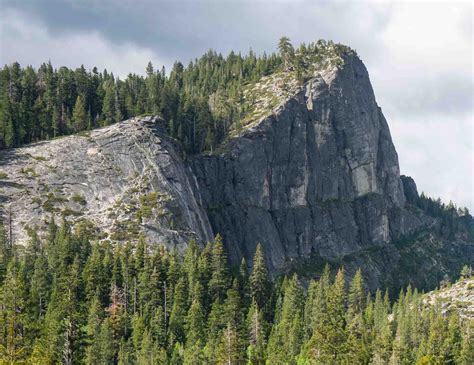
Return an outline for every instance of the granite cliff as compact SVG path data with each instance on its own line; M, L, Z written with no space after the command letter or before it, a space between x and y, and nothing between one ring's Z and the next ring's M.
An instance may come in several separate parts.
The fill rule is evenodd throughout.
M101 239L120 241L137 238L142 231L149 241L184 248L191 238L206 242L213 237L206 213L200 206L200 197L193 174L180 158L179 149L161 128L162 119L155 117L145 117L135 120L130 120L88 133L63 138L6 151L0 158L0 169L2 173L0 180L0 200L3 204L4 216L12 216L13 240L18 243L24 243L27 239L26 227L45 227L48 219L53 215L58 222L64 216L75 222L86 220L101 230Z
M376 101L366 68L357 56L350 54L344 57L342 66L329 68L315 75L269 115L237 137L228 142L224 152L214 155L196 157L192 163L213 230L224 236L231 259L236 263L240 257L251 258L257 242L263 242L272 270L279 271L295 268L307 272L320 267L327 261L344 266L351 273L359 266L364 268L370 285L374 287L381 285L381 279L393 282L392 274L400 268L401 261L412 254L409 249L402 252L395 243L423 232L435 235L439 221L418 211L413 205L407 203L399 170L397 153L392 142L388 125ZM446 249L451 252L449 260L474 262L472 235L465 243L440 242L443 238L431 238L440 245L425 255L433 259L419 266L420 273L415 274L422 286L428 284L422 277L429 272L438 278L460 265L445 264L441 252ZM413 202L418 196L414 181L407 190ZM422 267L430 270L423 274Z
M177 143L167 136L159 117L138 118L87 133L2 152L0 159L0 195L4 216L11 216L14 241L20 244L27 239L26 226L44 227L49 216L66 216L75 221L88 219L105 234L100 238L119 242L136 238L141 231L153 242L184 248L191 237L204 243L217 233L222 235L232 264L238 264L243 257L250 263L258 241L262 243L272 273L297 271L307 276L318 275L325 262L345 266L350 275L361 266L370 288L384 285L399 286L411 282L421 287L434 287L445 275L454 276L463 264L474 262L473 220L469 215L453 217L454 225L447 233L445 221L421 209L415 183L409 178L401 178L397 154L392 142L388 125L376 101L365 66L353 52L347 52L337 64L330 62L315 71L301 83L286 78L278 88L274 79L263 80L256 88L271 94L272 103L254 102L262 108L248 123L233 131L217 151L184 158Z

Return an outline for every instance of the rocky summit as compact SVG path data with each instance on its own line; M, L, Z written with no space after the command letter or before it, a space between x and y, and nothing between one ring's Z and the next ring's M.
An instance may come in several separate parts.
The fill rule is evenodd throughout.
M262 243L269 268L273 274L296 271L308 277L318 275L326 262L344 266L351 276L361 266L369 287L389 286L396 287L412 282L420 287L433 287L447 275L454 276L463 264L474 262L473 218L468 214L434 214L419 196L413 179L400 176L397 154L390 135L389 127L376 101L367 70L356 54L349 52L338 62L317 70L302 83L286 81L292 87L283 94L267 80L260 89L273 90L272 103L259 102L267 108L254 114L253 119L233 132L215 151L186 157L176 141L167 135L160 117L139 117L97 130L0 152L0 198L7 221L11 220L12 235L15 244L27 241L27 227L46 228L46 220L53 216L58 220L63 216L74 222L87 221L101 232L97 239L119 242L136 239L142 232L150 242L183 249L192 238L203 244L218 233L222 235L231 263L237 266L244 257L249 264L258 242Z

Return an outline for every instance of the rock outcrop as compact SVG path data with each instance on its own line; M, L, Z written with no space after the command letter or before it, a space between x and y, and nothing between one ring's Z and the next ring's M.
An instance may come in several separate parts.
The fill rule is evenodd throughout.
M229 143L227 151L219 155L198 157L192 162L213 228L225 237L231 258L236 261L243 256L250 259L257 243L261 241L269 254L271 267L278 271L287 268L289 261L313 255L325 259L337 259L374 247L383 246L392 240L390 213L405 206L405 199L399 174L398 159L387 124L376 102L365 67L357 57L349 57L341 69L335 68L308 81L296 95L257 125Z
M278 272L301 268L304 274L316 268L321 269L322 263L327 261L344 266L352 274L357 267L363 267L370 286L379 286L399 265L402 254L394 242L424 229L433 229L438 224L436 220L412 209L406 209L406 199L399 171L398 159L387 123L375 99L366 68L358 57L352 54L344 57L344 65L323 71L308 81L291 97L258 123L231 140L218 154L197 156L192 163L211 224L215 232L220 232L224 237L231 260L236 263L243 257L250 261L258 241L262 243L272 270ZM413 201L417 186L407 197ZM473 259L472 243L467 249ZM447 269L438 261L440 272Z
M103 238L119 241L137 237L138 233L144 232L149 241L184 248L190 239L207 240L212 239L212 231L205 212L200 205L200 197L194 176L182 161L179 147L160 129L160 118L147 117L131 120L86 133L31 145L27 147L3 151L0 160L0 200L4 206L4 215L12 214L14 241L21 244L27 240L26 227L44 227L47 219L54 215L58 221L64 216L73 221L89 220L104 234Z
M162 121L156 117L137 118L87 133L2 152L0 159L0 203L6 216L12 215L14 241L21 244L27 239L26 227L44 227L50 216L66 216L75 221L88 219L105 234L101 238L119 242L135 238L143 231L149 241L183 249L191 238L204 243L217 233L222 234L231 262L238 265L242 257L250 263L257 243L261 241L272 273L297 271L306 276L317 275L327 261L336 266L344 265L349 275L361 266L370 288L386 285L401 286L409 282L425 287L435 286L446 275L455 275L463 264L474 262L473 223L471 216L463 217L464 223L456 221L456 230L444 231L445 222L417 207L418 195L414 181L408 177L400 178L398 159L387 123L376 101L365 66L354 53L347 53L341 63L319 71L303 84L292 83L291 93L272 110L257 112L258 118L241 131L231 134L230 139L215 152L198 155L184 161L179 147L161 127ZM268 78L265 87L271 89Z
M424 296L423 301L424 304L432 306L440 305L443 315L452 312L458 312L460 316L469 320L474 321L474 277L469 277L467 278L462 278L454 284L448 284L441 288L428 293Z

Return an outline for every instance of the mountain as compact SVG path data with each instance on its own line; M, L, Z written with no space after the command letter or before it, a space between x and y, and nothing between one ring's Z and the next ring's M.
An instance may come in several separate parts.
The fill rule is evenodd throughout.
M419 195L413 179L400 176L397 154L390 135L389 127L376 101L367 70L354 51L346 49L341 53L327 52L324 59L307 66L302 77L295 68L280 70L245 85L243 104L247 113L238 123L234 123L223 142L212 151L187 155L177 141L167 134L167 122L158 117L139 117L89 132L3 151L0 160L0 200L5 218L11 219L14 242L22 244L27 240L26 228L34 226L44 229L50 216L66 216L73 221L87 221L97 228L99 239L121 242L136 239L141 231L150 242L184 249L191 238L203 244L219 232L222 236L231 264L237 266L243 257L249 264L259 241L262 245L271 274L295 271L307 277L318 276L327 261L335 266L344 265L350 277L361 267L369 288L384 286L396 288L412 283L421 288L432 288L446 276L455 277L463 264L474 262L474 222L471 216Z

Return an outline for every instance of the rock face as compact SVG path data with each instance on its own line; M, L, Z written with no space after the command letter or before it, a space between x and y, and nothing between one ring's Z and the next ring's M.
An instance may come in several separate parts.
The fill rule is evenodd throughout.
M205 212L200 205L200 198L193 175L182 161L179 150L160 128L160 119L148 117L137 120L131 120L91 132L87 135L73 136L3 152L0 161L0 169L4 175L0 181L0 200L4 203L6 216L11 211L15 242L23 243L26 239L25 227L45 226L45 219L53 215L58 219L64 215L74 222L86 218L113 240L127 239L135 233L144 232L150 241L184 248L190 239L207 240L212 239L212 231Z
M183 249L192 237L203 243L221 232L231 262L237 266L244 257L250 264L257 243L261 241L272 274L296 270L306 276L317 275L327 261L336 266L344 265L350 276L360 266L371 289L383 285L401 286L411 282L421 287L433 286L446 275L455 275L463 264L474 262L474 241L468 231L474 232L472 217L466 217L455 234L444 234L445 223L416 207L418 195L414 181L407 177L400 178L398 159L385 118L377 105L366 68L357 56L348 53L341 64L316 74L273 110L221 146L218 153L197 155L184 162L179 148L160 126L163 122L157 117L137 118L91 132L2 152L0 159L0 200L4 216L12 216L14 241L20 243L26 242L26 226L44 227L49 216L66 216L75 221L87 219L105 233L102 238L118 242L136 238L141 231L152 242Z
M328 70L307 81L295 95L259 123L229 142L223 152L217 155L198 156L192 163L212 227L223 235L231 260L237 264L241 257L251 260L257 242L262 242L271 270L278 272L299 268L306 273L328 261L344 266L352 274L357 267L363 267L370 286L379 286L399 265L400 253L394 242L421 229L437 226L436 220L407 209L403 185L400 178L397 154L393 145L387 123L375 99L366 68L357 56L347 56L342 67ZM471 244L470 253L473 259Z
M382 246L392 240L392 228L390 216L393 210L399 210L406 204L399 172L398 159L385 118L376 103L366 68L356 56L346 59L342 69L335 68L308 81L290 101L278 108L275 113L242 136L231 141L226 152L217 156L205 156L195 159L193 165L213 228L224 235L232 260L252 256L257 242L262 242L271 256L270 265L276 270L281 270L288 266L288 260L315 254L325 258L340 258L374 246Z

